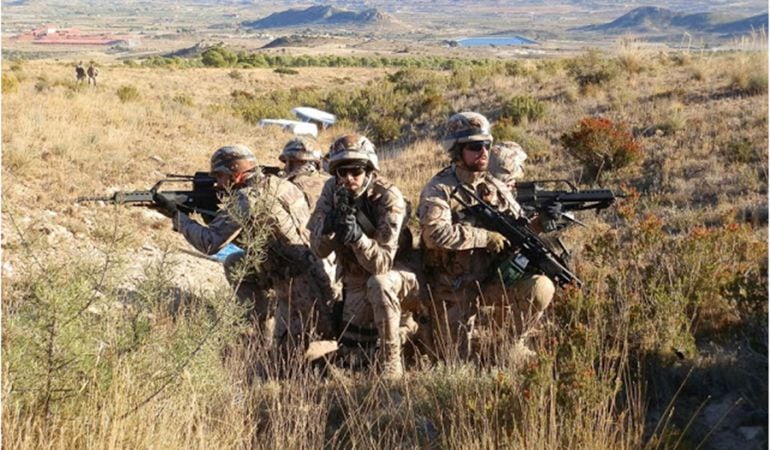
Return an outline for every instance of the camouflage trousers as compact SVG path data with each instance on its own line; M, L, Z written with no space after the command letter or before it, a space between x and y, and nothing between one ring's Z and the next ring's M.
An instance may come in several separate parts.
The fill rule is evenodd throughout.
M276 279L268 273L257 274L252 271L245 271L241 269L243 254L237 253L229 256L224 263L225 272L229 281L234 288L238 301L247 308L248 314L257 332L268 346L285 344L311 340L317 337L328 338L334 334L331 310L333 298L321 298L318 293L325 290L318 287L329 280L317 280L310 272L289 279Z
M471 352L471 339L476 323L477 315L480 307L491 307L494 311L493 317L497 326L504 327L512 321L516 334L520 337L526 336L538 322L551 301L555 292L555 286L548 277L541 275L531 275L517 281L507 288L500 280L491 280L485 283L462 287L458 289L443 285L429 286L429 307L431 312L432 342L431 346L436 355L446 357L448 352L455 350L460 357L467 357Z
M401 308L405 304L419 304L420 286L416 272L404 266L397 266L383 274L373 275L366 277L344 278L344 304L342 316L342 340L363 344L374 344L378 337L378 330L382 329L386 323L396 323L398 329L402 322L409 319L401 317L410 312Z

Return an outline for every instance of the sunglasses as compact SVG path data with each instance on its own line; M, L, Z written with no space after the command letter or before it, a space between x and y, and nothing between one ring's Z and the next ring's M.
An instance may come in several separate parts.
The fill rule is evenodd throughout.
M344 167L336 169L336 173L340 178L344 178L350 175L354 177L357 177L364 173L364 168L360 167Z
M471 142L466 144L464 148L469 151L477 153L485 149L488 150L491 148L491 141L479 141L475 142Z

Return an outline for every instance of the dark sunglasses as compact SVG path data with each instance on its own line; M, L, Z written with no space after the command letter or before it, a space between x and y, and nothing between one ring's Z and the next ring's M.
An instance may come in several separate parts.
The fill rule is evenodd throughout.
M491 142L489 141L478 141L476 142L471 142L466 144L464 148L470 151L475 152L479 152L483 150L484 149L489 150L491 147Z
M336 169L336 173L338 177L344 178L348 176L348 175L352 175L353 177L357 177L364 173L364 168L358 167L344 167Z

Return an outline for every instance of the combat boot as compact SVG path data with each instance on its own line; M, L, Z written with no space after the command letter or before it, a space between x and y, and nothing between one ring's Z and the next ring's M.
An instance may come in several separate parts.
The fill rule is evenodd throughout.
M386 314L389 316L378 322L378 331L380 338L380 354L381 370L383 378L389 381L395 381L400 380L403 376L404 371L401 356L400 317L396 314Z

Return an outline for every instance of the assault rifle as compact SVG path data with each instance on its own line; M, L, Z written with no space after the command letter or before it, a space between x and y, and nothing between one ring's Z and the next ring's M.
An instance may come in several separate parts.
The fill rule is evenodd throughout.
M561 286L572 283L578 287L582 286L582 282L568 267L564 259L548 247L528 226L529 221L525 218L517 219L497 211L466 186L461 184L453 191L453 195L466 210L479 220L481 227L501 234L513 245L519 248L519 255L513 259L513 263L520 272L535 270L547 276ZM476 201L476 205L471 205L456 194L460 189L469 195Z
M192 175L167 174L165 178L155 183L149 190L141 191L119 191L110 196L80 197L75 201L82 202L104 201L114 204L127 204L152 207L156 204L153 197L157 194L175 202L179 211L190 214L194 212L202 215L206 222L214 218L220 208L220 200L218 191L215 187L217 180L207 172L199 171ZM170 184L179 184L182 183L192 183L192 190L160 190L164 186ZM261 166L262 173L279 176L283 173L279 167Z
M543 180L524 182L516 182L515 187L517 201L525 211L532 213L540 210L552 203L560 203L562 212L561 218L580 225L585 225L575 218L571 211L592 210L598 211L610 207L616 199L626 197L624 193L616 193L608 189L601 189L579 190L568 180L557 179L553 180ZM559 224L551 221L545 226L548 231L565 227L567 223ZM543 187L547 184L556 185L566 185L568 189L554 190L547 190Z
M548 204L554 202L561 203L564 211L593 210L599 211L607 208L613 204L616 198L627 197L624 193L616 193L608 189L602 189L578 190L569 180L541 180L525 182L516 182L515 186L517 202L525 208L539 209ZM544 184L565 184L570 190L548 190L544 189Z

